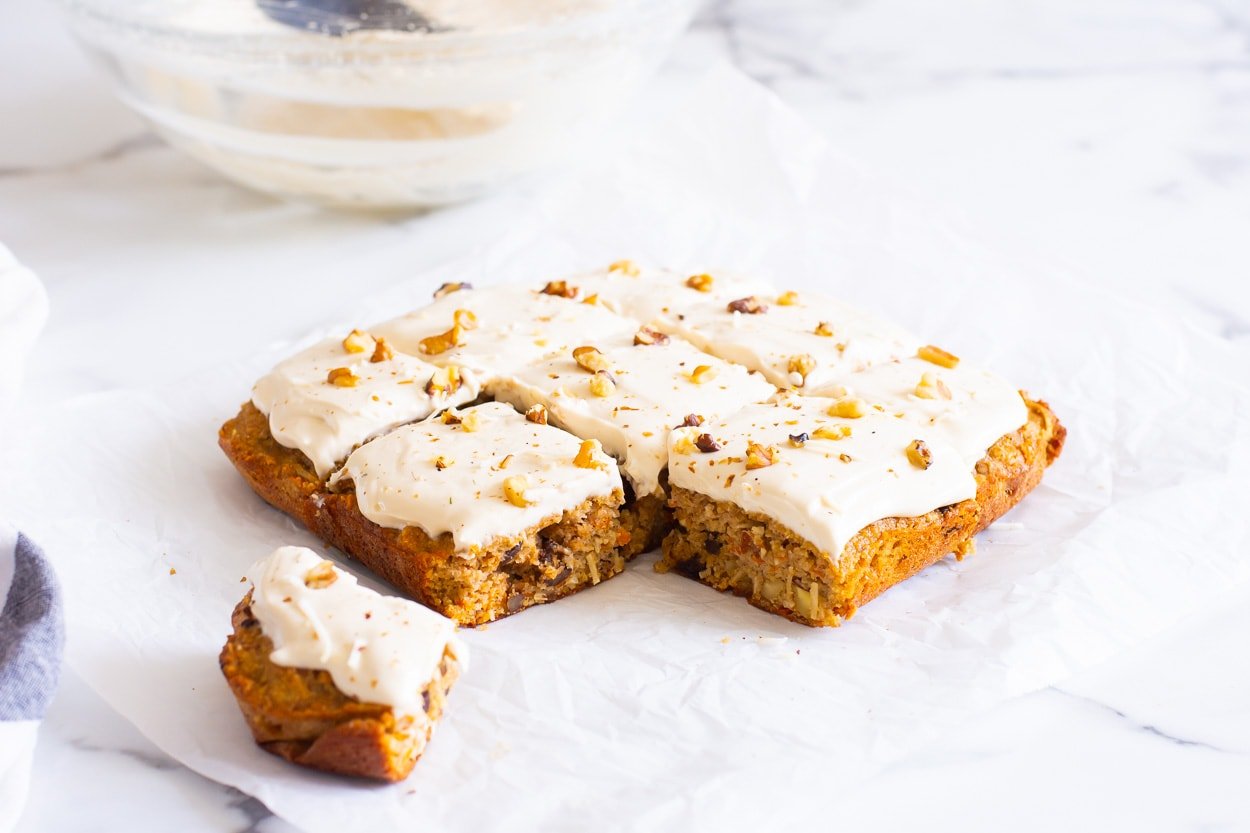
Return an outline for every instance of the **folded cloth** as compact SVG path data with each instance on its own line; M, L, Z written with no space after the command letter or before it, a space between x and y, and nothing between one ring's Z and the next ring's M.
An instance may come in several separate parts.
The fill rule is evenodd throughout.
M55 576L42 553L29 539L0 522L0 599L5 600L0 610L0 833L11 830L15 825L25 800L37 726L56 690L64 639L60 594Z
M40 550L0 518L0 833L12 830L24 806L37 727L56 688L64 637L60 596L55 576ZM47 298L37 276L19 264L6 248L0 244L0 446L6 434L3 428L8 407L16 398L25 359L47 316Z

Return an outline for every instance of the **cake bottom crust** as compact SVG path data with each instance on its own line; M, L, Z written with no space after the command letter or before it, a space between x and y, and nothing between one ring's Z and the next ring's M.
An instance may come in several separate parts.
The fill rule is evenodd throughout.
M951 553L960 558L973 550L973 537L1014 506L1041 481L1044 470L1060 455L1066 432L1046 403L1027 399L1028 421L1018 430L1000 438L976 465L977 494L974 498L915 517L883 519L862 529L848 544L836 560L769 517L674 486L671 499L676 525L663 542L663 556L655 568L662 572L673 570L718 589L731 591L760 608L810 626L837 626L877 595Z
M391 782L405 779L423 752L444 709L447 693L460 674L460 664L452 653L445 652L435 675L423 691L424 714L399 716L388 706L360 701L340 691L327 671L278 666L269 659L275 647L250 610L251 593L236 606L232 619L234 628L219 656L220 666L257 744L267 752L303 766L351 776Z

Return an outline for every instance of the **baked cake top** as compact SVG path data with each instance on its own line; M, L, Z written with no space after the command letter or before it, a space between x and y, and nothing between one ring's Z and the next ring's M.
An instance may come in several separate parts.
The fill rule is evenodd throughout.
M445 651L449 651L463 664L467 664L467 651L455 638L456 623L413 601L381 594L359 585L356 578L305 547L285 546L255 564L247 574L252 583L251 610L275 648L269 659L280 666L328 671L339 690L362 701L385 705L406 716L424 713L422 692L435 676Z
M495 380L489 392L524 409L537 404L546 409L548 419L579 436L597 439L605 450L621 461L621 469L639 497L661 492L660 474L668 464L668 432L692 416L701 420L729 414L747 404L768 399L777 390L759 375L715 358L679 340L644 327L628 340L597 338L562 355L522 368L506 380Z
M463 289L442 295L428 306L374 327L373 331L398 348L438 365L459 365L479 372L486 379L511 373L529 363L570 350L590 337L622 337L633 332L637 324L592 304L570 303L565 299L513 286L499 286L481 290Z
M271 433L278 444L304 452L320 476L324 479L353 448L373 436L398 425L425 418L439 410L473 400L480 393L477 378L471 372L451 373L424 361L366 333L354 331L345 337L329 338L280 363L254 385L252 403L268 417Z
M370 521L387 528L419 527L432 539L449 532L457 551L485 547L498 537L511 536L576 507L591 498L606 497L622 489L617 463L593 440L583 441L557 428L531 421L504 403L492 402L399 428L369 442L354 451L329 483L333 487L349 479L353 484L360 512Z

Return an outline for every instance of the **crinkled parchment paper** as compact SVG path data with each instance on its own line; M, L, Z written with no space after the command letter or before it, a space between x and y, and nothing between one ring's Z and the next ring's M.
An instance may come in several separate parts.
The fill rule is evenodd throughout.
M655 575L648 556L599 588L466 634L474 661L410 781L390 788L347 782L290 767L254 747L216 665L246 566L278 544L317 542L253 496L215 446L216 428L247 397L252 379L297 345L287 344L175 386L78 397L31 428L0 491L13 516L55 556L68 593L72 667L159 746L197 771L256 796L281 816L311 831L424 831L802 829L858 780L978 710L1065 677L1153 634L1247 575L1247 350L1187 326L1177 310L1153 298L1113 296L1046 267L1005 261L833 151L763 90L726 70L672 87L649 104L613 153L501 219L497 241L470 258L444 264L321 322L324 333L390 316L422 302L442 280L533 280L627 256L684 269L749 271L773 278L784 288L826 290L893 317L967 359L988 365L1050 403L1071 431L1065 455L1028 500L980 538L977 555L957 564L950 558L870 604L842 629L808 630L674 575ZM449 224L490 214L475 209L430 220Z

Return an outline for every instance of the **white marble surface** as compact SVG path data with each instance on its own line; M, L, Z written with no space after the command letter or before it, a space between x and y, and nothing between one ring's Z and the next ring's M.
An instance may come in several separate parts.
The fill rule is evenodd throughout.
M1022 0L1011 4L962 0L938 5L915 0L725 0L712 4L680 47L676 64L690 66L722 55L768 85L848 152L962 214L966 224L1025 259L1039 252L1072 263L1093 280L1116 286L1152 285L1171 291L1179 313L1227 338L1250 340L1250 12L1239 0ZM43 273L54 307L45 352L36 359L27 396L32 409L84 389L123 385L136 368L90 360L95 347L143 349L182 332L187 325L159 313L219 280L193 260L165 286L136 294L124 280L100 281L84 252L105 253L114 271L163 242L126 237L127 225L154 210L179 212L199 242L225 249L234 287L259 277L265 253L282 249L296 267L258 282L262 311L239 312L237 327L259 327L266 302L279 303L302 280L298 264L351 258L400 236L400 226L271 203L227 185L163 147L109 95L40 0L9 0L8 16L22 23L0 30L0 240ZM1239 587L1176 630L1119 660L978 718L836 801L839 826L868 829L1250 830L1250 587ZM207 781L164 757L69 674L44 730L23 833L86 830L283 830L259 803ZM384 285L394 275L365 269L353 286L325 287L317 306ZM463 248L471 239L413 231L417 245ZM118 330L106 312L123 305L145 326ZM312 305L291 311L290 321L317 319ZM169 372L151 350L152 372Z

